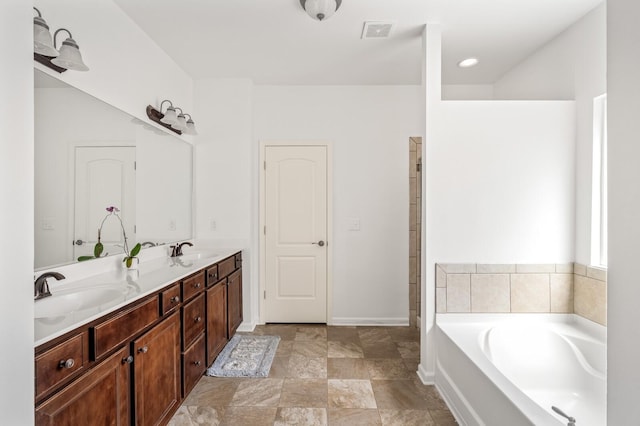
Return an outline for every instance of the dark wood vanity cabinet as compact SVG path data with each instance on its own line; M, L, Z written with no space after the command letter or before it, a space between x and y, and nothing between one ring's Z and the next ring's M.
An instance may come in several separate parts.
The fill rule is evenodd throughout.
M130 366L127 361L130 349L126 347L107 358L77 380L61 390L36 408L35 421L36 425L80 425L84 424L103 425L127 425L130 421Z
M174 313L168 318L134 341L132 345L133 355L134 384L133 389L135 398L134 413L136 425L154 425L167 423L181 402L181 377L180 338L180 322L178 314Z
M242 297L241 254L237 254L225 259L118 310L42 345L36 349L35 366L36 409L35 418L37 425L75 425L79 424L118 425L162 425L168 423L182 401L199 381L206 369L214 360L242 321Z

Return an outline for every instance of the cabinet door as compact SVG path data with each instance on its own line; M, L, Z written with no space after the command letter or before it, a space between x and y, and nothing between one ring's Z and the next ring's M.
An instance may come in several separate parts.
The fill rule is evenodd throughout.
M35 420L37 425L80 425L84 424L125 426L130 424L129 411L130 379L130 365L126 359L129 354L128 348L124 348L100 363L77 380L59 392L36 409Z
M207 290L207 364L211 365L228 340L227 333L227 287L225 282L221 282Z
M227 305L228 313L228 337L231 338L240 324L241 324L243 319L242 298L242 271L240 268L228 277L228 284L227 295L228 301Z
M180 402L181 375L180 368L180 323L178 313L175 313L133 342L134 362L135 422L138 425L153 425L166 423L176 410Z

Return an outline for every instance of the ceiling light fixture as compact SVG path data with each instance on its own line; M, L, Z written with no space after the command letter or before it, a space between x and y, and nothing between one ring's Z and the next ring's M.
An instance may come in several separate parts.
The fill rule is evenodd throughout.
M479 63L478 59L474 57L470 57L462 60L456 65L461 68L469 68L475 66Z
M160 111L150 105L146 107L146 112L149 119L174 132L180 134L196 135L198 134L195 128L195 124L190 115L190 114L183 113L182 109L178 107L174 107L170 100L163 100L160 105ZM165 102L169 103L166 112L162 114L162 109ZM181 112L179 114L175 113L177 109ZM187 121L186 116L190 117Z
M69 69L79 71L88 71L89 69L83 61L80 52L78 44L73 39L69 30L63 28L57 29L52 37L49 31L49 27L38 9L33 7L38 16L34 17L34 59L38 62L60 73ZM60 31L65 31L69 36L62 44L58 52L56 45L57 36Z
M331 17L338 9L341 6L342 0L299 0L302 6L309 16L316 20L321 21L325 20Z

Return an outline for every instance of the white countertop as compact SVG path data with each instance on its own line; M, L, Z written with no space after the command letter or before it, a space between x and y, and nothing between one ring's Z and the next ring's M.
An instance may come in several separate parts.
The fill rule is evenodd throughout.
M66 284L62 280L58 285L50 284L51 292L55 298L56 293L69 291L76 289L108 285L110 287L122 288L122 295L109 303L69 313L63 316L40 318L34 318L34 325L35 337L34 348L90 322L157 291L162 288L226 258L242 250L239 249L224 249L216 248L215 256L197 260L183 260L179 258L171 258L165 255L153 257L147 260L143 257L137 270L127 270L121 267L111 268L106 271L80 278ZM93 262L99 262L101 259L81 263L84 269ZM66 267L51 270L71 269L76 265L70 265ZM185 247L185 254L189 254L188 247Z

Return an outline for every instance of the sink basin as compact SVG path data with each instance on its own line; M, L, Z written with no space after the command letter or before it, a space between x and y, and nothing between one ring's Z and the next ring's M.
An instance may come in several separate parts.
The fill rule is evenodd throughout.
M65 316L71 313L101 306L124 300L130 288L121 286L105 286L63 290L55 293L51 296L40 300L35 301L34 308L35 313L34 318L44 318Z
M185 253L178 258L184 261L191 261L206 260L220 255L212 251L204 250L197 250L195 251L190 251Z

